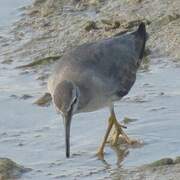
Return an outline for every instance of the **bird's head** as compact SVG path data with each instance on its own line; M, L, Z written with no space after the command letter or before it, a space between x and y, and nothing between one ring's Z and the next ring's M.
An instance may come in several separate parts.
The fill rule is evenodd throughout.
M74 113L76 113L78 107L79 101L80 92L78 86L76 86L73 82L65 80L57 85L53 94L53 101L55 106L59 113L60 112L62 114L65 128L65 137L66 153L66 157L69 158L70 154L70 132L71 120Z

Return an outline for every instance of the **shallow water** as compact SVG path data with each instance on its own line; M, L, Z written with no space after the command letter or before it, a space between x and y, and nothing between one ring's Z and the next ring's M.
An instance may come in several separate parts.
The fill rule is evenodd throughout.
M179 80L180 69L167 58L158 59L152 58L150 64L149 70L145 72L139 72L137 78L135 85L127 96L120 102L116 104L116 113L119 120L123 119L125 116L137 119L135 122L128 124L127 132L130 137L136 138L144 141L144 146L137 148L132 148L128 149L129 153L126 157L122 156L128 152L122 150L117 152L107 146L105 150L105 158L106 162L99 161L95 156L96 150L104 134L109 113L107 108L96 112L79 114L73 118L71 132L71 159L66 159L64 149L64 131L61 117L56 114L52 106L45 108L39 107L32 104L34 100L46 91L39 84L34 73L22 74L22 70L15 69L16 61L9 64L0 64L0 112L1 116L0 121L0 157L8 157L25 166L34 169L29 173L23 175L22 179L44 180L53 179L107 179L120 168L127 168L134 167L154 161L163 157L174 157L180 154L180 135L179 131L180 123L180 113L179 109L180 105L180 78ZM25 100L21 98L25 94L29 94L34 97ZM0 62L3 61L5 51L1 51ZM125 158L117 163L117 154ZM18 3L12 7L15 8L20 5ZM10 8L8 12L13 12Z
M12 0L14 1L10 0L1 0L0 5L0 28L4 28L4 26L8 26L11 23L18 19L20 14L18 10L18 8L22 8L24 6L28 4L30 4L31 0Z

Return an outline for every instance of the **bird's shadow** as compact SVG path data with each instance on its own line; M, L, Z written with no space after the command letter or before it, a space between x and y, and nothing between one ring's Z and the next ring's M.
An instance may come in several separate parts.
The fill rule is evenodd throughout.
M116 158L116 165L119 167L123 166L121 165L123 161L127 156L129 154L129 150L128 147L122 147L114 146L110 146L113 151L115 152ZM102 159L100 159L102 163L106 166L107 169L111 168L112 165L106 160L106 158Z
M129 149L132 148L130 149L134 148L132 149L136 148L140 148L145 144L141 142L143 144L137 144L131 145L123 144L114 146L109 144L108 146L113 150L116 156L116 164L118 168L121 168L122 167L122 163L126 157L127 157L129 153ZM105 158L101 160L104 165L109 168L112 166L110 163L109 164Z

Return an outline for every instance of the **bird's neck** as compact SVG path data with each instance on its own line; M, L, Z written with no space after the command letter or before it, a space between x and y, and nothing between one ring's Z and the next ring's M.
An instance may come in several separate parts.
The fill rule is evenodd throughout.
M82 109L89 103L90 99L90 95L89 88L84 87L86 86L80 85L75 86L77 87L77 92L79 96L78 99L78 104L77 111L80 112L81 112Z

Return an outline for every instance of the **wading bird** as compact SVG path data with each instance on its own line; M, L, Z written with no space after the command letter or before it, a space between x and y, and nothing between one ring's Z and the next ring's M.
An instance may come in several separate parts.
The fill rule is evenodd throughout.
M110 110L110 115L107 129L103 141L98 150L97 154L101 160L104 156L104 147L112 127L114 124L117 129L116 140L119 135L123 136L128 144L132 144L134 141L127 136L122 129L123 126L117 121L114 110L113 102L119 101L123 96L127 95L134 83L136 78L136 73L142 60L147 36L145 24L141 23L136 31L122 35L118 34L110 38L105 39L90 43L87 43L73 49L66 53L57 63L53 72L48 81L48 88L52 97L53 103L58 112L60 112L63 118L65 129L65 137L66 157L70 157L70 129L72 117L73 115L78 113L95 111L108 106Z

